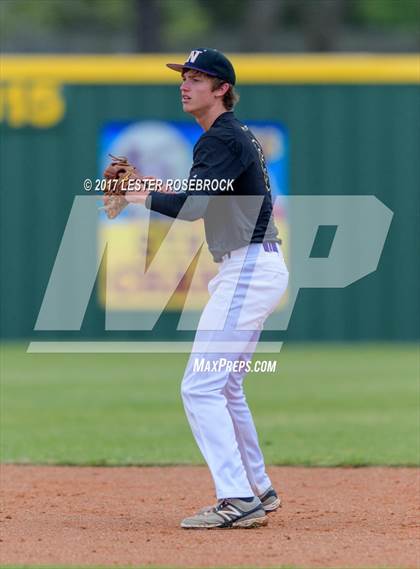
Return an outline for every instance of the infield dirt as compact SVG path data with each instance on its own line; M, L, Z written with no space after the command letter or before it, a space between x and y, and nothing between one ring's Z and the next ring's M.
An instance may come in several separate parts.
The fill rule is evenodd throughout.
M75 467L2 465L1 470L2 509L0 517L2 564L126 566L208 567L251 566L261 567L286 566L309 567L418 567L419 538L418 525L419 471L414 468L317 468L271 467L269 471L274 484L283 496L283 507L269 516L269 527L253 530L183 530L178 526L181 519L214 500L212 482L205 467Z

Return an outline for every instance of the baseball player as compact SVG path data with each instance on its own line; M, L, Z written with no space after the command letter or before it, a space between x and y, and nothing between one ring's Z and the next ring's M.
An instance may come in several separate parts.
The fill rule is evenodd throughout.
M204 219L207 244L214 260L218 265L218 273L209 283L210 298L200 318L191 355L184 374L181 391L185 410L195 439L208 465L215 484L217 503L183 520L180 527L187 528L259 527L267 524L267 513L280 507L280 500L267 474L255 427L243 390L243 381L266 318L276 307L287 286L288 272L284 262L277 230L273 222L270 183L261 146L249 128L236 119L233 109L238 98L234 89L236 78L232 63L216 49L201 48L192 50L185 63L166 65L181 74L181 100L184 111L193 115L204 131L195 146L189 180L220 181L200 191L135 193L125 194L123 200L144 203L147 208L167 216L187 220ZM195 363L204 357L213 364L198 372ZM105 172L106 177L113 178L119 169L115 162ZM113 218L111 201L105 196L105 207ZM230 180L233 191L225 192L226 180ZM229 366L217 366L222 358ZM126 176L133 176L132 170Z

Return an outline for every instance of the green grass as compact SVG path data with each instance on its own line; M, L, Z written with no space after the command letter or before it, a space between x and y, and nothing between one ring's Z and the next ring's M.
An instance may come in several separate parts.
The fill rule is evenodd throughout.
M6 462L28 463L93 464L97 465L198 463L202 462L185 417L179 393L180 381L188 355L98 354L69 355L53 354L26 354L24 345L6 345L2 349L1 426L2 460ZM278 358L277 372L273 374L251 374L246 381L248 400L254 415L267 464L334 465L365 465L370 464L413 465L418 463L418 406L419 384L418 351L417 346L404 344L384 345L286 345L277 356L259 354L258 358Z

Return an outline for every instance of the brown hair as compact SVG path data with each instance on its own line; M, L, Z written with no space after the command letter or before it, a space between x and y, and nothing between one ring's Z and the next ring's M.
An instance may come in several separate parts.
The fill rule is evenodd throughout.
M225 107L228 111L232 110L239 100L239 95L236 91L233 85L229 84L229 88L224 95L222 101ZM216 77L212 77L213 91L217 89L227 82L222 79Z

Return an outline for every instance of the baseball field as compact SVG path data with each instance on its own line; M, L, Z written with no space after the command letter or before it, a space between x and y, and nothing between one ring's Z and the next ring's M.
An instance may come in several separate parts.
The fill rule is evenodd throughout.
M418 215L420 209L419 0L0 0L0 186L8 192L0 207L0 471L0 568L8 569L319 569L420 569L420 279ZM267 363L266 371L250 371L243 384L271 481L282 505L266 515L259 508L279 505L274 491L268 489L250 418L240 392L240 372L247 363L242 337L265 325L253 363ZM197 326L209 366L230 359L229 412L235 417L235 440L220 393L222 369L192 369L203 377L187 373L181 398L181 385ZM182 529L181 521L216 503L214 482L195 440L217 473L219 495L233 494L214 512L191 523L254 523L255 528ZM261 491L264 504L251 497L242 465ZM238 273L242 251L252 241L251 251ZM224 358L212 357L221 337ZM287 291L279 300L287 278L280 251L290 275ZM146 200L147 190L166 190Z
M419 352L415 344L286 344L278 355L258 354L254 359L277 359L277 372L249 374L245 387L272 479L283 498L282 508L270 516L268 528L246 531L186 531L179 528L180 519L214 500L212 481L189 431L178 390L188 354L27 354L25 344L4 344L2 348L1 425L2 466L1 561L4 566L14 566L269 567L417 567L418 549L416 522L419 447L418 410Z

